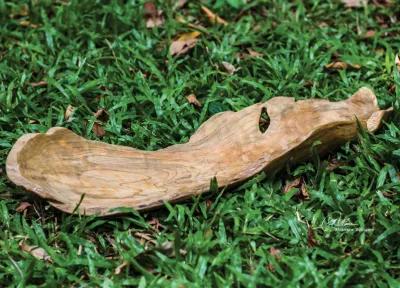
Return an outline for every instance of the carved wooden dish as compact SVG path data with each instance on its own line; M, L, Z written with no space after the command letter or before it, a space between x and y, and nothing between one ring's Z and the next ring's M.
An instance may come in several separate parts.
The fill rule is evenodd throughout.
M357 121L371 132L377 129L387 111L379 110L376 98L372 91L366 88L362 88L349 99L338 102L330 102L326 100L306 100L296 101L292 98L284 97L276 97L264 103L255 104L237 112L223 112L215 115L205 122L191 138L188 143L175 145L156 151L143 151L127 147L86 140L67 129L58 127L52 128L45 134L27 134L18 139L7 159L6 168L9 179L17 185L21 186L48 200L50 204L66 212L72 212L85 194L78 209L81 213L105 215L116 213L110 209L120 207L132 207L138 210L147 209L163 205L164 201L174 202L208 191L211 179L216 177L219 187L225 187L242 181L261 171L275 171L285 164L302 160L310 156L311 146L317 140L321 142L316 148L323 153L357 136ZM260 131L259 122L261 114L265 108L271 122L265 132Z

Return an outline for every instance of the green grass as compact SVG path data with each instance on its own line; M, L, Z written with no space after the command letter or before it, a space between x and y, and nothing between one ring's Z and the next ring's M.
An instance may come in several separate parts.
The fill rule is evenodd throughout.
M400 77L395 65L395 56L400 50L400 4L387 7L371 4L364 8L347 9L338 1L315 1L255 0L245 4L232 0L209 2L191 1L181 10L160 1L166 20L162 28L146 29L143 14L143 1L101 0L40 1L0 0L0 160L3 171L0 176L0 287L21 287L30 286L53 287L60 282L66 287L120 287L124 286L199 287L345 287L399 287L400 269L400 175L400 134L399 113ZM109 119L104 125L106 134L101 141L151 150L186 141L199 125L215 113L226 110L236 110L279 95L307 98L345 99L362 86L369 86L377 93L381 107L395 106L395 114L375 136L361 132L358 139L321 158L314 157L310 162L284 169L272 179L261 174L234 189L214 192L187 202L144 213L131 212L119 217L101 218L64 214L8 182L4 169L6 156L16 139L25 133L42 132L53 126L64 126L89 139L97 139L92 130L95 118L92 114L102 107L108 111ZM183 57L174 58L168 55L168 47L174 36L192 29L176 20L178 15L205 27L196 47ZM303 177L310 196L308 201L300 200L294 189L284 196L283 185L296 177ZM28 244L43 247L54 261L50 263L36 259L18 247L23 238ZM211 25L200 11L202 2L230 22L227 27ZM362 65L361 69L330 72L323 68L336 57L350 63ZM259 58L238 59L237 53L245 52L247 47L264 54ZM193 92L204 105L199 109L190 105L184 97ZM241 68L233 75L226 74L221 66L222 60ZM64 112L69 104L77 108L71 122L64 121ZM25 215L15 211L21 201L33 203ZM331 158L346 163L331 172L327 167ZM27 3L30 11L27 16L14 15ZM39 25L35 28L20 26L21 19ZM376 30L375 36L366 40L363 36L367 30ZM48 86L34 87L29 83L47 81ZM280 249L280 257L270 254L271 248ZM118 275L115 270L121 263L127 263ZM151 241L143 240L140 233L145 233Z

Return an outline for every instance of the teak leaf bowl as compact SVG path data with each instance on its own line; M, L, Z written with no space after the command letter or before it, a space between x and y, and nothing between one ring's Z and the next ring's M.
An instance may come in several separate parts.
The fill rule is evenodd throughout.
M275 171L287 163L297 162L309 157L311 153L310 148L315 141L320 141L316 148L321 154L355 137L357 133L358 122L365 128L372 132L378 128L384 116L390 110L380 110L374 93L366 88L362 88L347 100L336 102L330 102L326 100L304 100L296 101L288 97L275 97L263 103L255 104L237 112L224 112L214 115L202 125L187 143L174 145L157 151L143 151L128 147L87 140L64 128L58 127L52 128L45 134L36 133L23 135L14 145L7 159L6 168L9 179L16 184L46 199L55 207L67 212L72 212L81 200L78 210L85 214L109 215L114 213L111 209L121 207L130 207L140 210L161 206L166 201L174 202L208 191L211 179L216 178L219 187L229 186L245 180L261 171ZM270 125L264 133L260 131L259 120L264 108L270 117Z

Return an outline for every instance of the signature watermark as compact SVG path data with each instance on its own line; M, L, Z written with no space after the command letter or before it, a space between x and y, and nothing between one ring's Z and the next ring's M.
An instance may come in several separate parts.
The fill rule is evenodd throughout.
M329 216L323 219L321 223L316 227L314 228L319 228L324 230L327 231L350 232L371 232L374 230L371 228L363 228L361 227L357 224L351 221L351 219L340 214L336 217L332 216Z

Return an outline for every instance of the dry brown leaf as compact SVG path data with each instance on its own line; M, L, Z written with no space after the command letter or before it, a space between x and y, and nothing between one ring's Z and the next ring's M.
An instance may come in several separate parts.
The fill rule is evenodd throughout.
M66 121L70 122L72 119L72 117L74 113L76 108L71 105L68 105L65 111L64 116L65 121Z
M145 16L152 17L157 15L158 13L158 11L156 5L152 2L145 2L143 6L144 10L144 12Z
M156 27L162 25L164 22L163 12L162 10L158 10L156 5L152 2L148 2L144 3L144 13L146 20L146 27L149 28Z
M152 238L152 237L150 233L136 232L134 234L135 237L139 238L141 243L144 244L145 241L147 241L155 245L156 244L158 243Z
M300 190L300 195L301 199L306 200L308 200L310 198L307 187L306 186L304 182L305 181L301 181Z
M19 243L19 245L20 249L30 254L37 259L46 261L47 262L52 263L52 259L51 258L44 249L38 246L31 246L25 243L25 241L24 240Z
M269 251L269 252L275 259L280 260L281 258L281 253L280 249L279 249L272 247L271 247Z
M395 64L399 72L400 72L400 59L398 54L396 54L395 59Z
M239 69L237 69L230 63L224 61L221 63L224 68L228 74L232 75Z
M114 271L115 276L116 275L119 275L125 267L126 267L130 264L126 261L123 261L123 263L116 267Z
M349 163L343 161L339 161L335 158L330 161L329 161L327 166L327 170L331 172L332 171L342 166L344 166Z
M262 53L255 51L249 48L247 48L247 50L250 56L253 57L262 57L263 55Z
M192 31L194 32L190 32L182 34L175 40L171 43L170 48L170 54L173 56L178 56L183 54L187 52L197 44L198 38L201 34L201 33L197 31Z
M176 0L175 8L178 9L184 7L187 2L187 0L178 0L177 2Z
M342 3L345 4L346 7L352 8L363 7L365 5L367 5L368 0L342 0Z
M281 258L281 253L280 249L277 249L273 247L271 247L269 251L270 255L274 257L275 259L279 261ZM272 263L270 263L267 265L267 269L272 272L276 271L275 270L275 269Z
M373 38L375 36L376 32L377 31L372 30L368 30L364 35L363 37L366 38Z
M286 193L293 188L297 188L299 189L299 193L298 196L300 199L307 200L310 198L309 195L307 188L304 181L300 176L292 181L287 183L284 188L283 191L283 193L287 194Z
M156 5L152 2L148 2L144 3L144 13L146 20L146 27L149 28L157 27L161 26L164 22L163 12L162 11L157 9Z
M103 122L107 122L109 118L108 112L103 108L102 108L98 110L94 113L95 118Z
M308 245L309 247L313 247L317 245L318 243L315 238L315 235L312 227L310 226L312 225L308 225L307 239Z
M344 70L350 67L357 70L361 68L361 65L357 64L351 64L341 61L335 61L326 65L325 66L326 69L331 70Z
M105 131L103 127L97 122L95 122L93 126L92 130L95 134L95 135L99 137L103 137L105 135Z
M285 188L284 186L283 193L285 194L291 190L293 188L299 188L301 184L301 178L299 177L290 182L286 183Z
M211 23L215 23L225 25L229 24L228 23L227 21L217 15L205 6L201 6L202 11L205 13Z
M46 86L49 84L45 81L40 81L38 82L33 82L29 84L33 87L41 87Z
M148 223L151 227L154 230L158 232L160 228L165 228L165 226L160 223L158 219L159 218L152 218L152 220L148 221Z
M33 205L28 202L21 202L16 209L16 212L21 213L28 209L28 208L32 206Z
M191 94L187 96L186 97L186 98L189 103L195 105L193 106L201 107L202 105L198 100L195 94Z
M18 23L23 27L27 27L32 28L34 29L39 27L38 26L37 24L34 24L27 20L22 20Z

